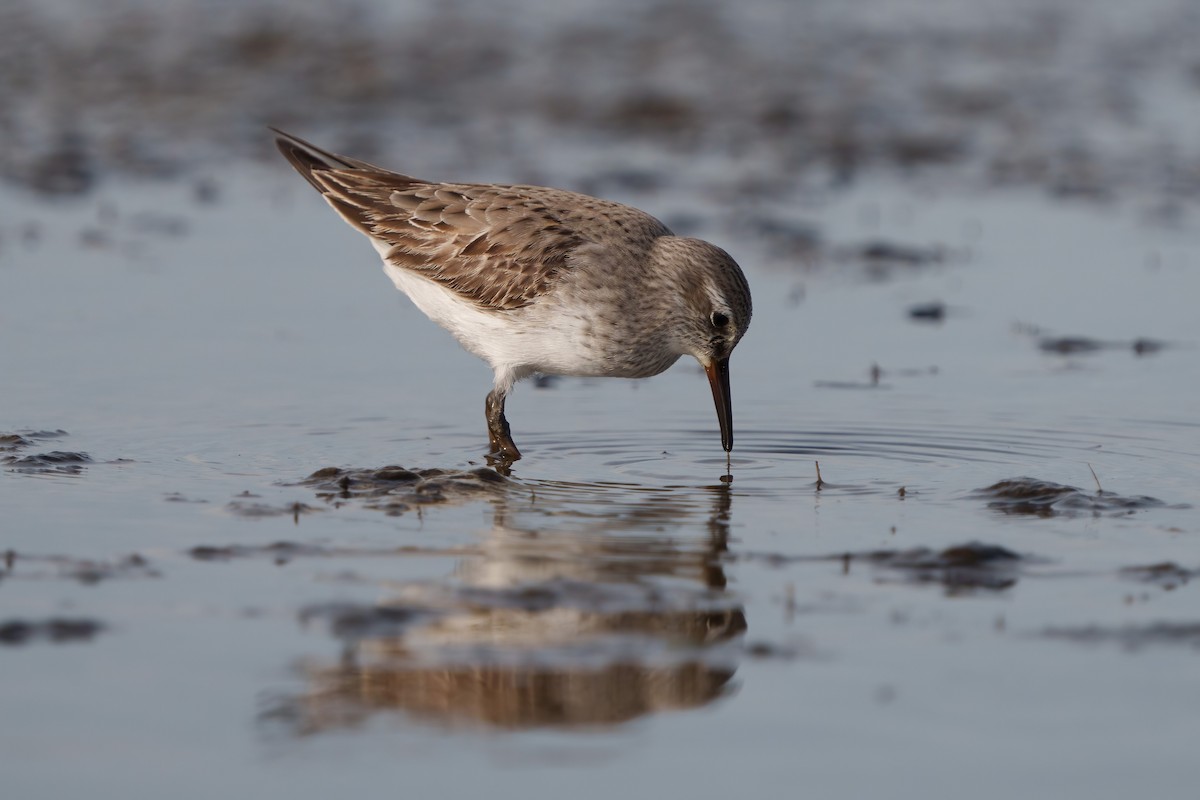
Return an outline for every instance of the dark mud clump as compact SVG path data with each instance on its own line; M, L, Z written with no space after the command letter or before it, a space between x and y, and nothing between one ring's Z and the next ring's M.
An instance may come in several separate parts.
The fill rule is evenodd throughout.
M1090 645L1114 644L1132 653L1149 647L1166 646L1183 646L1200 651L1200 622L1157 622L1140 625L1112 626L1095 625L1075 627L1058 627L1048 628L1041 632L1042 637Z
M1155 584L1166 590L1171 590L1187 584L1192 579L1200 576L1200 569L1189 570L1173 562L1164 562L1149 565L1124 567L1118 573L1123 577L1144 583Z
M89 585L116 579L158 578L160 574L142 555L136 553L113 561L105 561L53 555L49 556L24 554L9 550L4 555L4 569L0 571L0 577L6 578L39 580L58 579L74 580Z
M5 433L0 433L0 453L13 453L32 446L39 441L64 437L68 435L66 431L60 429L51 431L20 431Z
M1042 352L1060 355L1080 355L1097 353L1103 351L1127 351L1139 356L1156 354L1169 346L1166 342L1143 337L1130 341L1106 341L1084 336L1067 336L1059 337L1048 336L1038 339L1038 347Z
M758 660L792 661L802 657L817 657L816 653L809 648L791 644L783 644L766 641L756 641L747 644L743 651L748 657Z
M51 452L21 456L9 456L4 459L10 471L28 474L48 474L79 475L83 473L86 466L95 462L88 454L83 452L51 451Z
M82 473L86 465L94 462L87 453L80 452L58 451L27 455L17 455L22 451L35 446L40 442L67 436L67 432L62 430L44 430L40 431L21 431L0 433L0 463L4 463L11 471L29 474L58 474L77 475Z
M1032 338L1041 352L1054 355L1069 356L1090 355L1105 352L1130 352L1136 356L1154 355L1165 349L1173 347L1172 343L1147 337L1141 337L1131 340L1106 340L1084 335L1055 335L1048 333L1042 326L1030 323L1019 323L1015 326L1015 332Z
M1088 337L1045 337L1038 341L1039 349L1044 352L1065 355L1071 355L1097 352L1112 347L1110 343Z
M193 503L196 504L205 504L209 501L205 499L192 499L179 492L169 492L164 495L165 501L169 502L185 504Z
M884 240L870 240L856 244L826 245L816 227L808 223L764 216L751 218L745 223L754 236L765 244L770 255L793 270L797 267L807 272L819 265L828 264L853 268L854 276L872 282L891 280L903 274L910 273L963 260L962 255L943 245L914 245ZM930 314L938 314L938 309L926 310ZM939 310L944 315L944 305Z
M243 559L268 559L281 566L299 558L356 558L403 557L421 555L460 556L473 554L469 548L433 548L408 545L391 548L370 548L321 545L288 541L280 541L264 545L199 545L187 550L188 555L197 561L222 562Z
M844 569L848 572L853 561L858 560L902 574L907 581L920 584L941 584L949 595L965 594L977 591L996 591L1008 589L1016 584L1018 568L1027 559L1001 546L972 542L937 551L922 547L897 551L878 551L843 556Z
M1005 514L1043 517L1068 516L1085 513L1104 515L1131 514L1141 510L1165 506L1165 502L1149 496L1124 496L1105 491L1088 492L1075 487L1028 477L1020 477L1002 481L974 492L973 497L985 499L989 508Z
M910 306L907 313L910 319L917 321L931 323L939 323L945 320L947 310L945 304L939 301L932 301L934 302L923 303Z
M102 622L84 618L53 618L43 621L14 620L0 621L0 646L17 646L24 645L37 641L46 641L52 643L61 643L89 641L106 627Z
M298 557L326 557L332 554L327 548L291 542L278 542L267 545L240 545L220 546L202 545L191 548L187 553L193 558L200 561L222 562L246 558L269 558L280 564L288 562Z
M241 559L269 559L280 565L288 563L296 558L321 558L390 555L404 552L404 549L387 551L336 548L286 541L280 541L265 545L226 545L222 546L202 545L191 548L188 553L193 559L211 562L223 562Z
M941 264L947 261L948 255L946 249L940 246L919 246L902 244L888 241L879 240L867 242L859 246L844 248L835 254L837 260L860 263L870 279L881 280L891 277L894 272L903 269L912 270Z
M831 555L790 557L773 554L741 554L739 558L759 559L780 566L792 563L840 563L844 575L850 575L855 565L861 563L900 574L908 582L919 584L941 584L949 595L968 594L975 591L996 591L1008 589L1016 584L1021 568L1038 559L1016 553L1003 547L976 542L970 542L939 550L922 547L900 550L886 550L844 553Z
M335 506L354 500L361 500L366 508L382 511L393 516L402 514L415 506L459 502L476 498L502 494L510 484L509 480L493 469L451 470L436 468L413 469L392 465L374 469L328 467L317 471L300 483L315 489L318 498Z

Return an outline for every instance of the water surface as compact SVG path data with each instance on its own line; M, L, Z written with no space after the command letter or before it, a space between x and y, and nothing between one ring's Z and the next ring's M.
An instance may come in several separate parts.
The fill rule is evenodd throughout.
M536 162L540 180L633 203L736 254L755 291L755 321L732 361L736 440L729 483L704 374L690 362L646 382L567 379L517 387L508 414L525 457L505 476L486 468L482 405L491 375L390 287L370 248L282 164L235 156L215 167L148 181L113 168L81 195L52 199L15 184L0 190L0 550L1 762L14 796L209 796L221 792L306 796L394 787L423 794L562 795L808 791L816 795L1006 795L1035 786L1062 796L1118 797L1184 787L1197 731L1197 518L1200 244L1190 206L1164 220L1157 183L1138 171L1103 198L977 181L978 156L933 173L870 167L848 184L820 184L802 167L790 187L751 182L760 162L708 145L687 153L655 139L556 130L536 114L509 148L471 150L477 174L460 174L436 122L393 146L384 163L435 177L518 179Z

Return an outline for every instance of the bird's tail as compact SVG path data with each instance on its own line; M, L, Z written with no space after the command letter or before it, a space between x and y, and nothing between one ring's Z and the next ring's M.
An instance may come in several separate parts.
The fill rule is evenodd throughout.
M380 172L387 172L367 162L335 154L324 150L300 138L272 127L271 129L276 135L276 146L293 167L315 188L323 194L327 192L327 187L314 178L313 171L342 170L366 170Z

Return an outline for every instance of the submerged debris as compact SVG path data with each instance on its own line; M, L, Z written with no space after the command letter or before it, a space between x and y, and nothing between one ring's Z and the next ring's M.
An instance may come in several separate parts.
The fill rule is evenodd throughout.
M845 390L887 390L892 388L892 384L884 382L884 377L899 377L908 378L934 376L939 374L938 366L920 367L903 367L886 369L877 363L872 363L867 370L867 380L859 382L851 381L840 381L814 380L813 385L818 388Z
M889 266L918 267L941 263L946 260L946 250L940 246L922 246L906 245L893 242L879 240L866 243L860 246L843 251L843 257L860 261L875 268L883 268Z
M936 551L922 547L896 551L885 550L843 556L844 569L848 572L853 560L864 560L873 565L902 573L908 581L921 584L938 583L945 587L947 594L955 595L969 593L977 590L996 591L1007 589L1016 584L1018 567L1028 559L1004 547L976 542L972 542Z
M944 303L940 301L931 302L914 305L909 307L908 311L908 315L911 319L924 322L940 322L944 320L946 315L946 307Z
M1041 632L1041 637L1085 644L1116 644L1128 651L1135 652L1147 647L1165 645L1184 646L1200 650L1200 622L1158 622L1140 625L1112 626L1093 625L1076 627L1050 627Z
M1164 506L1165 502L1149 496L1124 496L1108 491L1087 492L1076 487L1028 477L1020 477L1002 481L974 492L973 496L986 499L988 508L1007 514L1049 517L1090 512L1096 514L1129 514L1141 510Z
M406 545L389 548L372 548L315 544L289 541L278 541L263 545L199 545L187 550L189 556L199 561L224 562L239 559L268 559L282 565L299 558L368 558L427 555L440 556L461 556L475 553L474 549L458 547L435 548Z
M146 578L158 578L159 574L144 557L136 553L111 561L105 561L53 555L32 555L9 550L4 555L4 570L0 572L0 577L11 577L23 579L70 579L85 584L94 584L113 579ZM49 567L53 571L44 571L42 567Z
M1132 342L1131 346L1133 351L1136 355L1151 355L1156 353L1168 346L1167 343L1157 340L1145 338L1138 338Z
M0 621L0 646L18 646L41 640L57 643L88 641L105 628L105 624L95 620L83 618L53 618L43 621L12 620Z
M1084 336L1039 336L1037 343L1041 352L1059 355L1080 355L1097 353L1103 351L1129 351L1138 356L1153 355L1170 346L1167 342L1143 337L1130 341L1115 340L1111 341ZM1031 326L1031 330L1037 331L1036 326Z
M268 504L255 502L246 502L242 500L233 500L225 506L226 510L237 516L248 518L261 518L283 516L291 516L298 525L300 516L323 510L300 502L294 502L276 506Z
M250 545L211 546L203 545L191 548L187 553L193 558L200 561L228 561L239 558L270 557L278 563L285 563L299 556L326 556L331 553L327 548L291 542L277 542L260 546Z
M201 498L195 499L190 498L179 492L169 492L164 495L164 499L168 502L188 504L205 504L209 501Z
M763 215L757 215L750 218L744 223L752 237L765 243L771 253L780 263L810 267L822 257L825 246L820 230L815 224L801 220Z
M326 467L315 472L299 484L317 489L317 497L336 506L346 500L361 499L366 507L394 516L402 514L415 506L456 502L503 493L510 481L494 469L482 467L470 470L447 470L438 468L410 469L400 466L390 465L375 469Z
M1019 554L1000 546L977 542L968 542L938 551L924 547L901 550L883 550L834 554L830 555L789 557L777 554L740 554L740 558L762 559L772 564L840 562L843 574L849 575L857 562L864 562L874 567L897 572L910 582L921 584L937 583L943 585L949 595L965 594L978 590L997 591L1007 589L1016 584L1021 566L1037 562L1036 558Z
M1187 569L1173 562L1164 562L1150 565L1125 567L1118 571L1121 576L1142 582L1156 584L1167 590L1171 590L1188 583L1191 579L1200 576L1200 569Z
M744 649L745 654L751 658L758 660L792 661L803 656L813 657L817 653L809 646L804 646L792 643L777 643L763 640L747 643Z
M1077 336L1073 337L1046 337L1039 340L1038 345L1043 352L1067 355L1090 353L1115 347L1115 344L1087 337Z
M829 246L820 251L815 250L819 241L814 239L813 249L805 253L806 263L824 260L830 263L859 267L864 278L870 281L882 281L891 279L904 272L944 265L954 260L961 260L961 255L942 245L931 245L927 246L903 244L884 240L872 240L857 244Z

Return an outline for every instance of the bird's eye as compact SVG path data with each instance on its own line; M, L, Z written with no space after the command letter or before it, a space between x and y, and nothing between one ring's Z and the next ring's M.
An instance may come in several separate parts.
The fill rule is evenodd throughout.
M725 328L729 323L729 317L725 314L715 310L711 315L710 320L712 325L716 328Z

